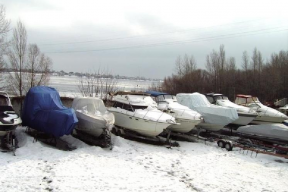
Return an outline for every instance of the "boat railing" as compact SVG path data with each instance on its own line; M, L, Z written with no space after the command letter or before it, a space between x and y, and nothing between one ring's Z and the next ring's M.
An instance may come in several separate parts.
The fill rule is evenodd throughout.
M143 117L144 120L149 111L147 111ZM135 112L134 113L135 115Z
M272 117L275 115L272 115L272 114L268 112L268 107L266 110L262 112L263 115ZM280 112L281 111L276 111L276 113L275 114L280 116L281 117L282 116L283 117L286 115Z
M257 111L251 108L250 107L248 113L257 113Z
M164 113L163 111L162 113L157 120L158 123L159 121L159 120L162 116ZM171 115L170 121L173 117Z
M178 118L182 116L183 116L184 113L188 111L193 111L190 109L185 109L175 108L173 109L178 111L179 112L174 112L175 114L176 115L173 117ZM195 112L196 113L192 115L192 113L189 114L194 118L195 119L193 120L198 119L196 118L199 114Z
M154 121L158 122L162 122L160 120L163 115L164 114L165 114L164 112L160 111L151 111L147 110L145 114L143 116L141 115L137 116L135 115L137 114L135 110L132 116L132 117L139 118L146 120ZM145 118L150 112L150 114L155 113L153 114L157 113L162 114L156 119L158 120L154 119L145 119ZM170 115L172 117L168 119L167 117L167 120L171 120L173 122L174 120L173 119L174 117ZM126 110L125 113L127 115L131 115L127 113L130 112Z

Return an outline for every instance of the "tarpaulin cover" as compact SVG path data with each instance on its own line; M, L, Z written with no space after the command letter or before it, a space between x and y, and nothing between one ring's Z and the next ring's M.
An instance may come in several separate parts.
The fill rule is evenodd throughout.
M282 124L263 124L259 125L251 125L243 126L238 128L237 131L238 132L246 134L254 135L259 136L272 138L288 141L288 128L286 125Z
M66 134L67 135L71 133L78 121L74 110L68 108L63 105L60 99L59 93L53 88L44 86L37 86L30 89L26 96L22 113L22 125L27 126L36 130L50 134L56 137L60 137Z
M148 91L144 92L147 93L154 97L156 97L160 95L169 95L167 93L155 91Z
M179 103L190 108L191 109L196 111L202 115L204 119L205 122L208 123L220 125L226 125L238 119L238 115L236 110L237 109L218 106L211 104L204 95L196 92L194 93L181 93L176 95L176 97Z

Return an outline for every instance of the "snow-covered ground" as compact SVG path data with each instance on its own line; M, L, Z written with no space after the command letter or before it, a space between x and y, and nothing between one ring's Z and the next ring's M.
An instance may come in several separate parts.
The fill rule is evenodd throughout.
M232 153L217 147L213 143L206 145L203 143L179 142L181 146L170 149L160 146L151 145L128 140L119 137L113 136L114 148L111 150L88 145L70 136L63 137L78 148L73 151L62 151L46 145L40 142L33 142L33 138L27 135L24 127L18 127L16 131L19 141L20 148L16 149L16 157L9 153L0 153L0 191L63 191L67 192L78 191L155 191L205 191L209 192L214 191L273 191L277 192L288 191L288 160L272 156L260 154L256 157L254 152L251 157L251 152L242 154L236 148Z

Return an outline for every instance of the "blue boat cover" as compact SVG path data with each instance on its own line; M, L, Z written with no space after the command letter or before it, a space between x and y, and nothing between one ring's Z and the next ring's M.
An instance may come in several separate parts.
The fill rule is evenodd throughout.
M50 134L56 137L60 137L66 134L67 135L71 133L75 126L78 122L74 109L68 108L63 105L60 99L59 93L53 88L45 86L37 86L30 89L26 95L22 112L22 125L32 128L45 133Z
M163 92L151 91L147 91L144 93L147 93L154 97L156 97L160 95L170 95L168 94Z

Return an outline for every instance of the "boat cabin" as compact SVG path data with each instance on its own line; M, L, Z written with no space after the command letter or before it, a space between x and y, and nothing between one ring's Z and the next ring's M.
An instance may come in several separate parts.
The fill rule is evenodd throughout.
M228 100L228 97L221 94L211 93L207 93L209 94L205 94L206 97L211 104L215 104L216 106L216 101L219 100Z
M251 104L255 104L260 102L257 97L253 97L252 95L248 95L238 94L236 97L235 102L236 104L241 105L250 105L251 107Z
M113 105L114 108L119 108L129 111L133 112L137 109L147 109L148 106L143 106L135 105L127 104L120 102L115 101Z
M172 100L173 102L177 102L176 96L168 94L168 93L153 91L147 91L144 93L150 94L151 98L152 96L153 98L154 99L156 103L166 102L167 103L166 99L167 100Z
M113 98L113 107L115 108L119 108L134 112L137 109L147 109L148 106L154 107L158 106L157 105L150 96L146 95L141 95L138 94L134 95L115 95Z
M0 92L0 106L11 106L11 104L8 94L5 92Z

